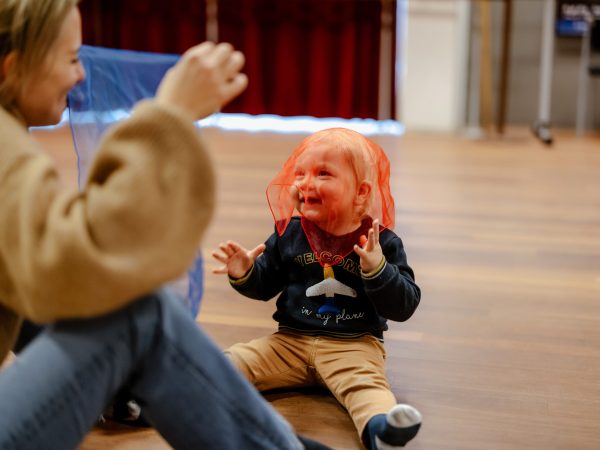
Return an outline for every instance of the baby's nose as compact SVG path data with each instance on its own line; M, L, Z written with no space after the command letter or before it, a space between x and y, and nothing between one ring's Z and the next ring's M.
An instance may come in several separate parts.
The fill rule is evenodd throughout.
M303 185L306 186L310 186L314 185L315 178L314 177L312 174L308 174L304 177L303 178Z
M297 182L295 183L299 191L305 190L309 182L308 180L308 176L303 176L303 177L295 181Z

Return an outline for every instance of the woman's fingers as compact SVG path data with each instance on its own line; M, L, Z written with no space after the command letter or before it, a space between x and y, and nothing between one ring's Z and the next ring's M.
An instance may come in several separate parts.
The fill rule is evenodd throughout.
M226 55L226 56L220 64L226 78L230 79L242 69L245 64L245 58L243 54L239 51L234 51L232 47L232 51Z
M175 106L195 120L205 117L215 112L238 95L246 88L248 81L246 76L240 72L245 62L245 58L241 52L235 51L231 45L226 43L215 44L210 42L205 42L188 49L174 67L169 70L160 84L156 97L158 102Z
M226 67L232 55L235 51L232 45L228 43L220 43L213 47L207 60L208 63L222 69Z
M238 73L226 84L222 87L223 105L228 103L242 93L246 88L248 84L248 79L246 75L242 73Z

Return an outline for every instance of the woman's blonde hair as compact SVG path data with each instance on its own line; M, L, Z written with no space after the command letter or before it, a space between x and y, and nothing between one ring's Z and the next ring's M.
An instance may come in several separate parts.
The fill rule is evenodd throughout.
M0 71L0 105L8 109L13 109L13 104L18 92L22 88L30 74L41 68L46 61L47 54L58 35L61 26L71 8L78 4L80 0L1 0L0 5L0 64L4 63L5 58L13 52L17 52L13 69L5 78Z

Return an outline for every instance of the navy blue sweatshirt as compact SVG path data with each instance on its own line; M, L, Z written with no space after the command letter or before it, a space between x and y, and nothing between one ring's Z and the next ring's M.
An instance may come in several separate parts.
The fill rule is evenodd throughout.
M373 276L366 278L361 274L358 255L352 250L346 257L332 257L330 252L315 253L311 248L302 227L300 218L294 216L281 237L276 231L267 239L265 252L258 257L249 273L238 280L229 280L237 291L250 298L266 301L279 294L276 304L277 309L272 318L279 323L280 329L288 328L307 334L323 334L341 337L352 337L370 333L381 340L387 327L387 320L404 321L411 317L420 302L420 288L415 284L413 270L409 267L401 239L392 231L384 228L380 234L380 242L386 262L384 266ZM320 264L319 260L333 264L325 268Z

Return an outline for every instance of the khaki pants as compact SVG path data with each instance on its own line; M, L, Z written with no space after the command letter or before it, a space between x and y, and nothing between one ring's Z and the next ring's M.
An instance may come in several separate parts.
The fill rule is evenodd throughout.
M368 421L377 414L385 414L397 403L385 376L385 351L382 343L375 337L367 335L356 338L346 339L323 336L310 336L285 330L242 344L235 344L224 352L250 381L261 391L279 388L305 387L319 385L326 387L347 410L350 415L361 438Z

